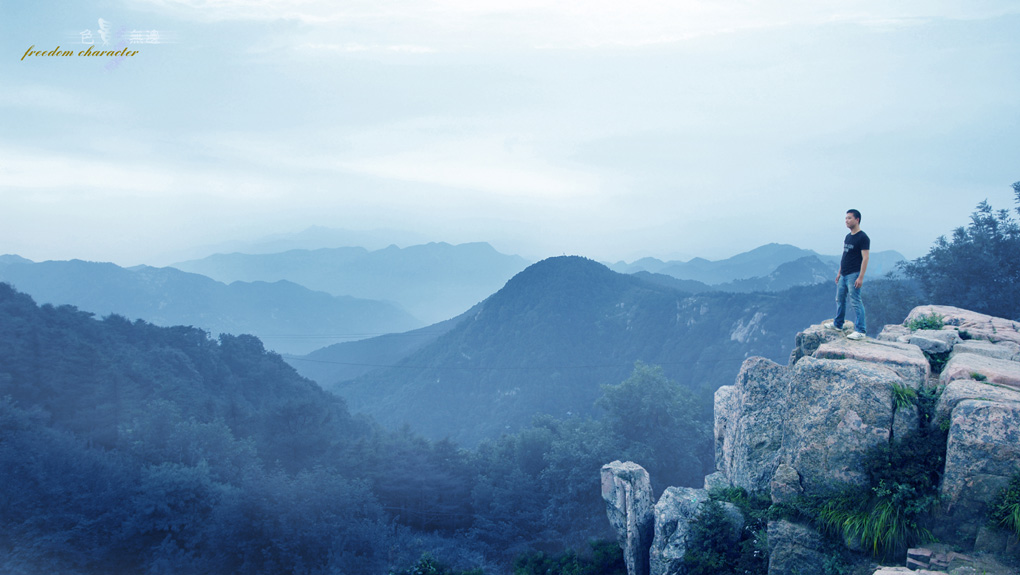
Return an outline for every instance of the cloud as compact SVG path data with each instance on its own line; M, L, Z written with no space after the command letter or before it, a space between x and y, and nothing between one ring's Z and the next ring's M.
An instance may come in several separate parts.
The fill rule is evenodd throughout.
M353 42L340 44L336 43L317 42L311 42L296 45L294 51L320 54L324 52L333 53L358 53L373 52L419 54L433 53L439 50L430 46L399 44L394 45L378 44L368 44Z
M279 182L271 182L236 168L195 169L187 166L162 163L108 160L99 155L91 156L49 152L0 148L0 188L8 193L44 203L57 203L63 199L89 197L106 203L124 197L158 199L169 196L208 195L231 200L276 198L284 194Z
M625 3L614 0L592 0L584 3L540 0L386 0L336 3L328 0L147 0L150 5L182 18L203 21L292 21L302 24L301 37L320 31L342 31L354 40L336 46L363 47L426 46L454 51L488 46L562 48L580 48L604 46L640 46L675 43L699 37L731 33L739 30L846 23L883 27L910 26L927 19L980 19L1020 13L1020 6L1014 2L983 0L965 3L949 0L907 0L893 3L877 0L776 0L752 3L736 0L685 0L666 2L659 0L636 0Z
M15 83L4 88L0 93L0 107L31 109L50 113L54 113L101 118L124 113L116 105L94 99L87 99L71 91L35 84L19 84Z

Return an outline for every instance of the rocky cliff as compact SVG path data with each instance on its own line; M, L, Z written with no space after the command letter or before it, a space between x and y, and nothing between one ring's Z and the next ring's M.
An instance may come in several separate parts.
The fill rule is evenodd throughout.
M717 472L706 478L705 490L669 488L654 506L654 535L649 552L651 575L683 573L682 561L656 561L665 556L682 556L686 538L710 487L739 487L749 493L768 496L775 505L805 497L819 500L846 488L867 484L868 459L879 449L928 430L946 444L944 462L923 462L937 467L939 518L933 535L959 548L1001 552L1011 542L988 525L988 505L1020 470L1020 324L947 306L922 306L913 310L902 325L887 326L877 338L852 342L840 332L812 326L798 335L787 366L761 358L746 359L733 385L721 387L715 394L715 439ZM768 522L769 574L824 573L825 555L819 533L808 521L777 519ZM604 481L614 473L603 470Z

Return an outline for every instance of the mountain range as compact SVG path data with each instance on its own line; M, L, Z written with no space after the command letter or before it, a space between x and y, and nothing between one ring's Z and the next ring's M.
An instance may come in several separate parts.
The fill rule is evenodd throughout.
M821 264L819 268L827 266L828 271L825 275L833 279L841 256L822 255L812 251L785 244L770 243L725 259L713 261L698 257L685 261L664 261L653 258L643 258L630 263L620 261L607 266L612 270L622 273L648 272L666 275L683 280L694 280L725 291L754 291L768 288L751 287L754 282L741 284L736 282L753 278L767 277L776 272L781 265L807 258L816 258ZM896 264L905 258L896 251L872 252L867 274L873 277L881 277L890 272L894 272Z
M297 232L273 234L250 240L235 240L185 249L161 255L156 258L160 266L173 264L173 262L200 259L211 254L242 253L251 254L268 254L296 250L309 250L350 246L361 246L373 251L392 245L400 245L407 246L427 243L428 239L419 234L405 230L385 229L357 230L334 228L319 226L312 226Z
M213 333L253 334L263 339L270 348L283 353L305 353L336 342L417 328L421 322L393 303L317 292L289 281L265 282L234 282L228 285L198 274L188 273L172 268L135 267L123 268L110 263L85 262L80 260L35 262L16 256L0 256L0 280L11 284L40 302L58 305L69 304L100 316L115 314L164 326L181 325L195 326Z
M350 344L337 345L303 358L289 358L295 368L346 399L352 410L365 412L384 425L396 427L406 424L429 438L450 438L467 445L522 428L537 413L545 412L558 417L594 413L593 404L603 385L622 382L638 361L663 366L666 374L699 395L707 410L715 388L730 381L744 359L754 354L784 362L796 331L832 315L833 288L829 284L795 287L780 293L729 293L717 291L693 294L631 275L617 273L596 262L576 256L550 258L528 267L482 303L452 322L423 332L423 340L401 342L411 353L390 364L400 353L385 354L383 350L394 343L376 339L357 343L362 350L373 349L375 360L361 359ZM352 374L352 370L366 372L345 382L330 378ZM374 365L389 365L368 371Z
M459 315L503 286L508 279L530 263L519 256L501 254L485 242L454 245L443 243L430 243L402 248L394 246L372 251L359 247L330 248L311 250L294 250L271 254L217 254L201 259L173 264L178 269L208 276L222 282L245 281L292 281L308 288L333 294L396 302L425 323L439 322Z

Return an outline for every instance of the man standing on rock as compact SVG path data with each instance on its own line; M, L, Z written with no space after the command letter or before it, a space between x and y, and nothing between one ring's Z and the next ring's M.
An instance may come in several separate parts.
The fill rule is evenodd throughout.
M842 258L836 278L837 292L836 298L837 308L835 319L824 324L825 329L843 330L848 296L856 316L856 331L847 335L848 339L859 340L866 338L866 325L865 310L861 296L861 289L869 260L870 246L870 239L860 228L861 214L857 209L847 210L845 218L846 227L851 231L845 236Z

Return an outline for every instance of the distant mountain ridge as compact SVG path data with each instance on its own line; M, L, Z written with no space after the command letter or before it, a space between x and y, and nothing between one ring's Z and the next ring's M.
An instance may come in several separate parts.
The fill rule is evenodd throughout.
M8 282L40 302L58 305L69 304L101 316L116 314L164 326L189 325L208 330L212 333L253 334L265 340L267 346L279 352L305 353L333 342L363 338L382 333L401 332L421 326L421 322L392 303L332 295L311 290L291 282L236 282L226 285L204 276L174 269L140 266L128 269L109 263L86 262L82 260L35 262L16 256L0 256L0 281Z
M170 265L174 262L196 260L215 254L241 253L250 254L269 254L301 249L309 250L350 246L360 246L370 250L382 249L391 245L407 246L428 243L428 239L420 234L403 230L387 229L357 230L319 226L312 226L297 232L273 234L250 240L235 240L178 250L158 256L152 264L160 266Z
M503 286L507 280L530 263L520 256L500 254L488 243L470 243L455 245L444 243L430 243L404 248L393 247L372 251L358 247L290 251L272 254L219 254L173 265L179 269L208 276L219 281L269 281L288 280L312 289L333 294L397 302L413 315L427 323L439 322L459 315Z
M701 293L715 291L743 293L760 292L774 292L781 291L794 287L833 282L833 266L816 256L809 256L780 264L766 276L735 280L721 284L711 285L695 280L679 279L671 275L641 271L631 274L644 280L691 293Z
M345 382L328 381L328 368L315 378L346 399L352 410L364 412L390 427L408 424L416 431L432 438L448 437L467 445L525 426L537 412L546 412L558 417L593 412L593 403L603 384L616 384L626 378L637 361L663 366L668 375L708 399L715 388L730 380L744 359L753 354L784 361L793 335L808 321L816 322L832 313L832 287L826 284L796 288L780 294L715 292L693 295L630 275L616 273L599 263L581 257L571 256L546 259L527 268L462 318L456 325L389 367L377 369ZM315 358L324 364L358 363L356 354L331 355L322 349ZM291 361L298 371L309 375L300 361ZM350 344L333 347L337 353Z
M620 262L607 264L609 268L620 273L634 273L643 271L671 276L678 279L698 281L725 291L755 291L759 289L771 291L767 288L752 288L750 283L739 284L740 280L768 277L785 264L813 257L830 269L829 274L834 279L840 256L822 255L812 251L785 244L770 243L722 260L712 261L702 258L694 258L686 262L674 261L665 262L654 258L643 258L632 263ZM895 269L896 263L906 259L896 251L871 252L868 275L876 279ZM788 268L785 273L793 271Z
M393 333L355 341L337 343L316 350L305 355L284 355L284 359L293 366L298 373L307 378L327 385L331 383L353 379L376 369L394 364L432 342L452 329L465 318L470 316L478 306L460 316L422 328L402 333Z

